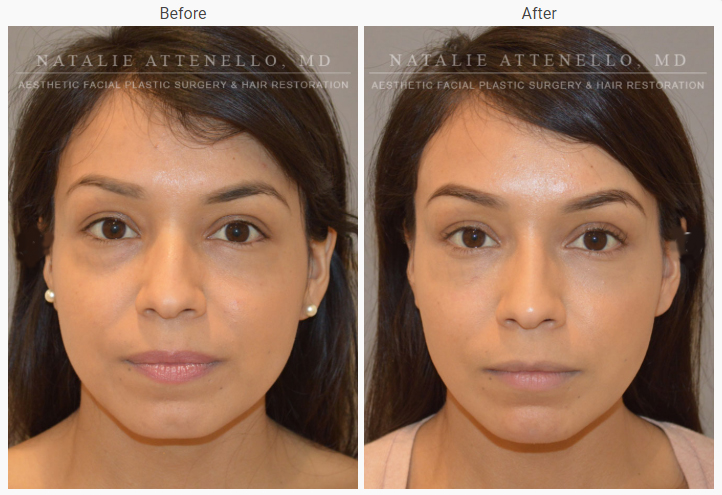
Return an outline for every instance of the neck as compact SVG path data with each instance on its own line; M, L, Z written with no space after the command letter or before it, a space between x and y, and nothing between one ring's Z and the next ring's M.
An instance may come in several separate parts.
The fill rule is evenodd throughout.
M640 458L640 452L648 452L650 445L649 427L656 428L633 414L625 407L621 399L603 415L583 430L567 440L551 444L522 444L508 441L495 436L472 418L450 393L442 410L420 430L414 449L414 459L419 454L422 465L430 469L412 469L410 479L412 484L419 482L425 486L497 488L552 488L626 486L638 484L648 459ZM424 459L425 453L430 453L433 458Z
M73 487L184 488L201 487L205 488L249 486L259 483L269 485L278 480L273 468L278 466L277 452L282 446L285 435L283 430L265 415L265 397L240 417L211 435L194 439L160 440L138 436L124 427L95 401L87 390L82 388L80 408L68 419L68 439L69 454L65 471L64 485Z

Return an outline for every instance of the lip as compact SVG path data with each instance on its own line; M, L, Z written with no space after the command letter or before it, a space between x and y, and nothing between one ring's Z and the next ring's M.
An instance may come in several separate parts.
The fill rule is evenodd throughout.
M565 384L581 371L561 364L549 362L539 362L529 363L517 361L513 361L493 366L485 369L485 371L491 374L503 383L515 389L527 391L546 391L555 389Z
M174 384L186 383L199 378L209 373L216 365L220 363L220 359L192 351L163 351L155 350L133 355L125 360L142 374L159 383Z

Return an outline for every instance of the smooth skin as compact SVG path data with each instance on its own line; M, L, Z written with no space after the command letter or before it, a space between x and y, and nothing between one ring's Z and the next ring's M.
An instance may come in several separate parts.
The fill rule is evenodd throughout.
M652 487L669 488L685 486L685 481L664 431L630 413L621 398L639 369L648 347L654 319L669 308L679 285L680 269L676 243L661 241L657 203L626 168L595 146L570 142L542 129L534 128L473 100L458 109L427 144L421 159L415 200L416 229L407 235L410 251L408 275L421 316L430 356L448 390L447 401L439 413L420 428L412 452L409 487L552 488ZM528 363L550 362L573 370L560 385L544 390L518 389L501 380L492 370L512 361ZM596 238L585 244L585 235L591 231Z
M108 94L92 115L88 125L77 129L61 159L55 197L54 241L43 270L48 287L53 290L65 349L82 383L80 408L61 424L9 450L10 487L218 488L223 487L357 487L357 461L320 447L279 426L265 415L265 394L278 377L290 355L299 320L305 319L308 304L319 305L326 291L336 234L331 228L325 241L307 240L298 188L257 141L245 134L211 144L199 143L139 96L119 91ZM126 361L129 356L150 350L195 351L217 358L218 364L206 375L186 383L165 384L152 381ZM120 221L124 227L108 228Z

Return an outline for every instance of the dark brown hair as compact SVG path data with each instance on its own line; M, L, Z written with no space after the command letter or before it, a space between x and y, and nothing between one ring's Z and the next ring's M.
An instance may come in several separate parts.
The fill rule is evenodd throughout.
M658 201L661 237L665 240L678 239L682 217L697 243L682 256L680 287L669 310L655 319L649 348L640 370L622 398L632 413L702 431L698 413L699 338L702 316L702 280L706 230L702 189L695 158L684 128L665 92L657 86L655 79L637 58L601 32L585 28L561 27L497 27L473 38L458 33L416 59L431 61L414 69L404 78L409 84L397 93L376 152L374 171L374 206L379 259L378 320L370 384L366 404L366 441L372 441L391 431L420 420L438 411L445 403L446 389L430 358L420 317L406 273L409 254L403 232L415 232L414 199L420 157L427 143L460 104L470 98L482 98L484 103L534 126L553 131L565 139L596 145L626 167ZM486 81L485 89L447 89L438 82L466 82L478 88L480 81ZM561 80L581 82L581 89L560 89L552 84ZM546 66L543 58L532 64L533 54L552 54L554 64ZM530 90L530 83L552 82L547 88ZM435 89L414 89L429 81ZM584 54L586 65L579 65L577 54ZM646 85L646 89L630 89L628 84ZM523 65L518 67L516 54L523 55ZM477 54L485 54L485 65L480 63ZM597 84L612 83L602 91Z
M43 300L44 289L42 251L37 255L38 219L43 221L46 247L51 242L54 196L59 159L71 136L109 91L103 87L109 82L135 82L133 92L166 112L172 122L179 122L197 141L212 142L242 133L253 135L271 154L287 175L299 186L308 239L325 240L329 227L339 233L331 263L329 287L315 317L300 322L291 355L282 373L266 395L266 413L278 423L310 440L349 455L356 456L356 417L357 363L355 285L356 269L352 244L356 229L355 219L347 213L347 160L334 110L315 73L301 65L297 54L265 29L234 27L122 27L103 35L83 37L51 58L36 81L59 83L56 89L36 89L23 105L12 154L10 192L12 226L21 263L9 341L9 442L10 446L49 429L77 409L80 398L80 382L68 359L61 338L57 312ZM182 83L207 83L224 80L229 90L189 88ZM159 55L169 55L172 62L164 65ZM89 56L92 66L80 64ZM70 65L71 55L77 56L75 65ZM193 66L190 56L197 56L197 65ZM125 66L125 56L133 62Z

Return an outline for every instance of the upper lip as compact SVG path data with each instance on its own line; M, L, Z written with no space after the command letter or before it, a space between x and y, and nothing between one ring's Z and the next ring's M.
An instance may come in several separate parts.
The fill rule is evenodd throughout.
M191 351L170 351L154 350L133 355L127 358L127 361L136 364L206 364L220 361L217 358L200 353Z
M510 362L501 363L487 368L488 370L493 371L518 372L567 372L578 371L577 369L564 365L547 361L526 362L518 361L508 361Z

